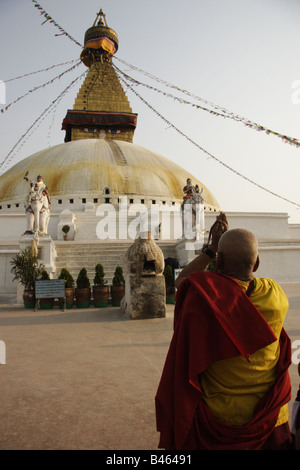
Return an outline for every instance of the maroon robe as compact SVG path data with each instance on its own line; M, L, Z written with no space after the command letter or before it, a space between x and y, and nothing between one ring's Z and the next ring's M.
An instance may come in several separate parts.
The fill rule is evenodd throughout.
M277 369L277 378L274 385L258 404L253 419L244 426L236 426L226 425L216 420L205 403L201 399L201 390L198 377L212 362L236 356L242 354L247 360L251 354L273 342L277 339L269 325L236 281L230 277L209 272L199 272L191 275L181 284L177 294L174 316L174 332L155 399L157 428L160 433L159 448L181 450L206 449L261 449L274 429L280 408L291 399L291 386L288 370L291 360L291 347L289 338L283 328L280 339L281 351Z

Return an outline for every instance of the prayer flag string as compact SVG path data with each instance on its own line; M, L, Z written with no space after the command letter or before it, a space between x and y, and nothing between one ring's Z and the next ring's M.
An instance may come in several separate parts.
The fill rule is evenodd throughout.
M36 0L32 0L32 2L37 9L40 13L40 15L44 16L46 18L43 22L42 25L49 21L52 24L61 32L59 34L55 34L55 36L61 36L65 35L66 36L76 44L81 47L83 46L70 35L53 19L44 9Z
M230 111L225 108L215 104L198 96L178 87L167 82L147 72L146 72L139 68L130 64L123 60L115 56L113 57L118 60L127 66L131 67L132 69L142 73L150 78L191 97L213 108L212 110L202 107L181 99L177 98L170 94L165 93L148 85L139 82L131 77L126 76L131 79L130 80L134 81L138 84L142 85L164 94L166 96L172 97L177 99L181 102L186 104L190 104L203 110L208 112L213 115L220 116L231 119L237 122L241 122L243 124L247 127L260 132L264 132L268 135L273 135L281 139L285 143L287 143L298 148L300 147L300 140L272 130L262 125L256 123L248 119ZM220 113L216 111L216 110L220 111Z
M128 75L113 64L114 69L123 75L126 79L130 81L135 85L141 85L156 92L160 93L167 97L173 98L173 99L182 103L191 105L196 108L201 109L208 112L221 117L229 117L226 114L213 111L207 108L202 106L183 99L174 95L170 93L167 93L157 88L145 83L139 81Z
M73 60L58 64L53 65L44 69L32 72L19 76L6 80L4 80L4 83L8 83L8 82L17 80L31 75L47 71L52 69L53 68L58 67L64 65L70 64L78 61L78 59L73 59Z
M69 72L73 70L81 64L81 61L78 61L75 65L66 70L52 79L45 83L36 87L35 87L13 101L0 110L2 114L3 113L6 112L11 106L30 94L48 85L53 83L55 80L59 79L64 75Z
M24 140L26 136L28 138L39 125L54 108L61 99L77 82L79 80L87 74L87 69L82 74L72 81L60 94L42 113L25 132L13 147L0 165L1 175L4 171L4 165L9 163L12 159L14 155L13 153L17 148L20 145L21 148L24 144Z
M206 150L198 144L172 123L162 115L155 109L121 76L116 72L120 80L150 109L168 125L168 127L172 127L176 131L204 153L217 162L222 165L230 171L252 184L264 191L274 196L294 205L299 208L300 204L283 197L276 193L266 188L247 177L239 172L235 170L227 164Z

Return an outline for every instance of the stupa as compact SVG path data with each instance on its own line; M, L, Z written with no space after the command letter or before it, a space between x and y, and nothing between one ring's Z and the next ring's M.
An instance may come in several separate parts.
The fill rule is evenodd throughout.
M118 47L118 36L107 24L101 9L93 26L86 31L81 60L89 69L86 77L77 95L73 108L68 110L62 124L62 128L65 132L65 143L38 152L26 158L14 166L0 177L0 203L2 212L22 205L26 192L23 177L27 171L31 177L42 175L51 196L51 217L66 208L72 211L84 211L88 202L96 208L102 202L117 204L122 196L128 197L128 203L156 204L181 203L183 195L182 190L188 177L192 177L193 183L203 189L206 210L210 211L219 210L219 204L206 186L181 167L165 157L133 143L133 136L137 121L137 114L133 113L128 100L112 64L112 58ZM50 223L49 232L54 239L58 237L54 225Z
M179 212L183 197L183 188L188 178L203 191L205 217L208 230L220 208L218 201L205 185L183 168L165 157L144 147L133 143L134 132L138 122L138 115L134 113L113 66L113 57L119 46L118 34L107 25L105 14L100 10L93 25L86 30L81 60L88 69L86 77L78 92L72 109L68 109L62 123L65 142L37 152L21 161L0 176L0 221L1 227L0 292L15 292L17 283L12 283L9 261L24 243L24 232L26 228L26 217L23 205L29 191L23 175L35 180L41 174L51 197L51 213L48 228L48 234L54 246L53 254L48 259L48 270L53 278L58 276L61 267L68 267L76 278L81 267L85 266L91 279L95 265L99 262L103 264L109 283L116 264L122 264L124 254L143 226L146 232L150 227L144 227L147 214L153 215L153 225L154 237L161 248L165 257L176 257L175 246L178 240L178 234L175 217ZM262 225L260 216L234 216L233 226L245 226L250 229L258 227L259 234L270 226L269 233L283 239L287 237L287 214L280 214L281 226L273 228L273 215ZM69 241L64 241L63 225L70 226ZM162 225L162 218L170 221L170 230ZM43 252L43 241L40 237L40 251ZM261 234L265 240L270 235Z

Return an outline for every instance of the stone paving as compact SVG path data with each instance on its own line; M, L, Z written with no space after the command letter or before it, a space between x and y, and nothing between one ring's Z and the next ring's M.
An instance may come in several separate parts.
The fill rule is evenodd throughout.
M14 303L14 298L0 295L0 340L6 344L6 364L0 364L1 405L0 410L0 450L157 450L158 436L156 429L154 399L172 334L174 306L167 306L167 317L145 320L126 320L118 307L79 309L75 308L64 312L60 309L35 311L26 309ZM285 322L285 327L292 341L300 340L300 283L281 284L290 299L290 309ZM296 365L292 364L290 368L293 395L290 408L299 385Z

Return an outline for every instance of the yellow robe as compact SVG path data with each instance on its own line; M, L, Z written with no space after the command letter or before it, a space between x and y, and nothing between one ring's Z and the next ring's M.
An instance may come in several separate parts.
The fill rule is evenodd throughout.
M276 373L276 366L279 355L279 340L270 345L255 352L248 361L241 355L236 357L215 362L210 365L201 376L200 381L204 400L215 417L221 422L231 425L244 425L252 419L254 410L259 401L266 393L275 381ZM288 308L288 300L281 288L275 281L265 278L255 278L255 286L250 298L272 329L277 338L279 337ZM286 404L280 410L276 426L288 422L288 405ZM238 281L245 292L249 282Z

